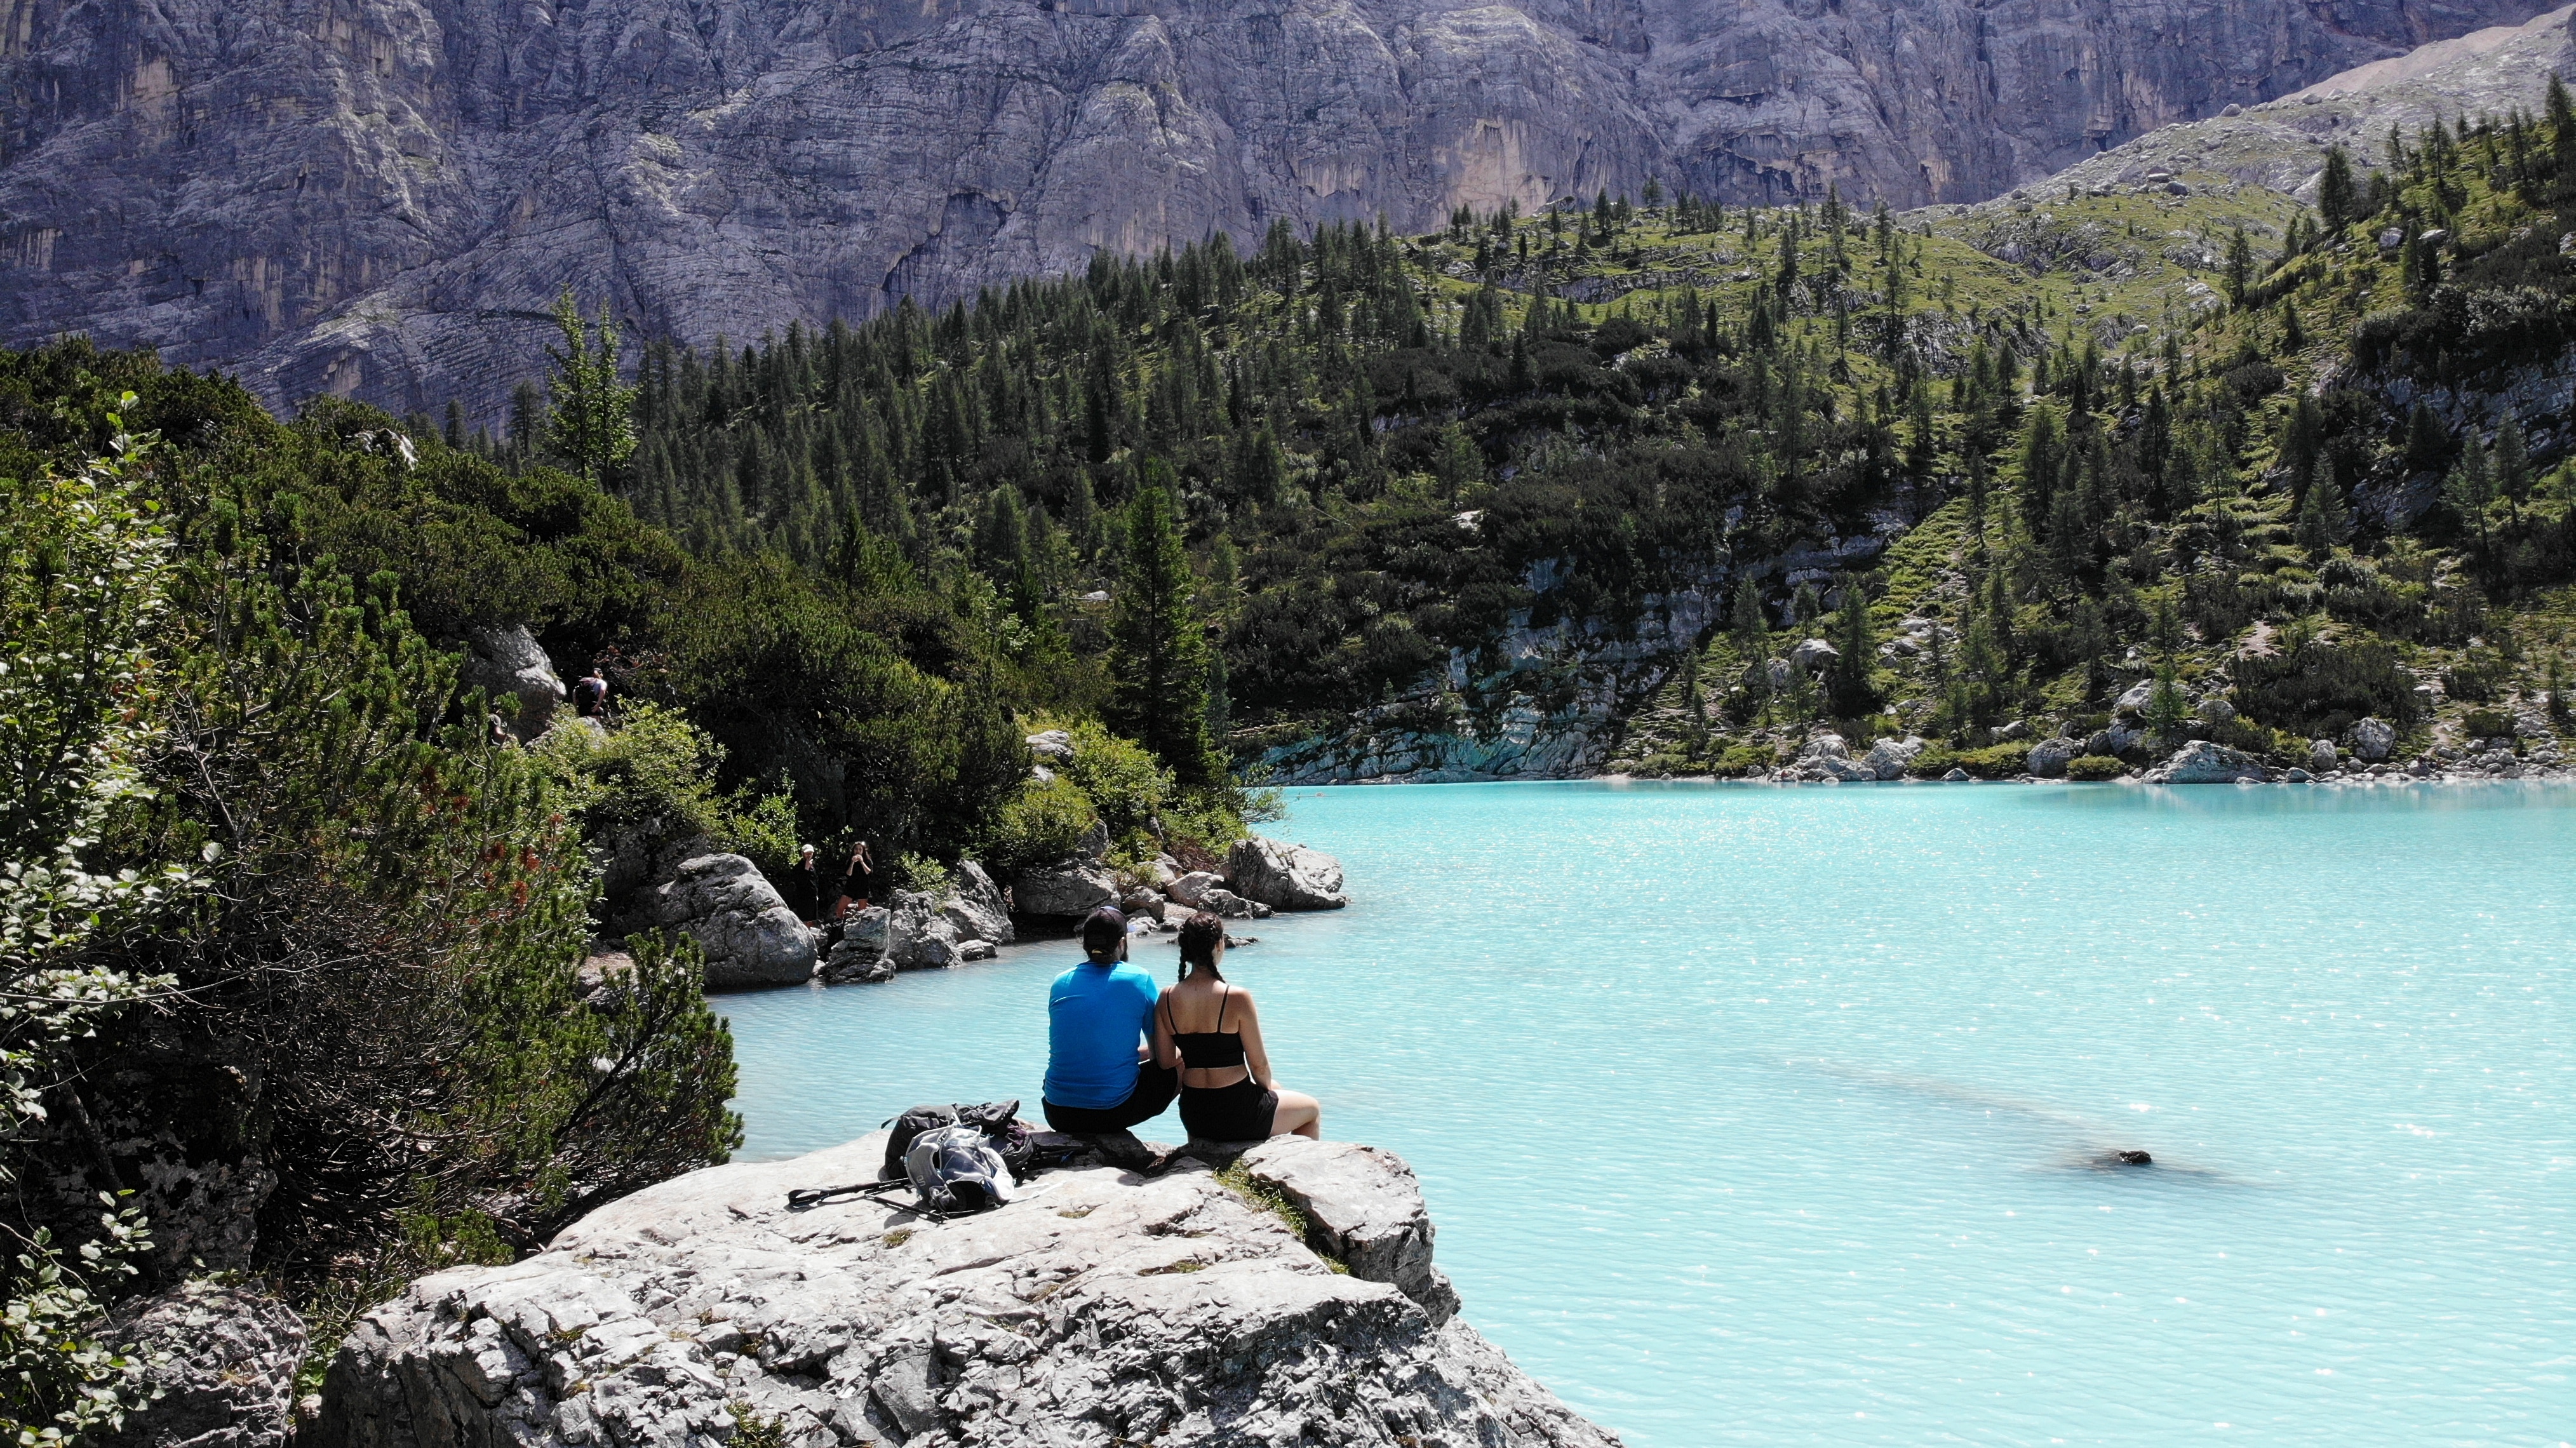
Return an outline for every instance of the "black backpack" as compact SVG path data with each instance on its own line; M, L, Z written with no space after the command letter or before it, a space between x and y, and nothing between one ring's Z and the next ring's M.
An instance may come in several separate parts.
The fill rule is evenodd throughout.
M1027 1178L1032 1167L1035 1130L1017 1119L1018 1100L970 1105L922 1105L911 1108L885 1124L891 1128L879 1179L884 1181L907 1177L906 1157L915 1138L925 1131L946 1126L967 1126L979 1130L1008 1167L1015 1181Z

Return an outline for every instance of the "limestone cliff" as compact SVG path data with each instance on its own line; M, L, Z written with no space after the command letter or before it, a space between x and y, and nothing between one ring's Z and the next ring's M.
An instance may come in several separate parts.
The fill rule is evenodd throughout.
M0 340L19 345L65 330L237 370L272 403L338 391L406 410L460 397L490 426L510 385L534 369L559 289L605 298L644 332L695 341L877 311L908 295L938 304L988 281L1079 266L1093 252L1380 213L1401 229L1434 226L1454 207L1637 189L1649 175L1736 202L1842 189L1898 204L1977 200L2159 125L2278 95L2420 42L2535 13L2531 0L2313 5L2270 0L1965 4L1526 0L1520 7L1427 0L940 0L901 6L858 0L333 0L14 1L0 30Z

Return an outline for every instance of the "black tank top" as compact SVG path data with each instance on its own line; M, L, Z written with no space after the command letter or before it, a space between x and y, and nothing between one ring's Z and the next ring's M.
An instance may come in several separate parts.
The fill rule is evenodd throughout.
M1171 1013L1167 998L1165 1002L1166 1019L1186 1067L1193 1069L1218 1069L1246 1065L1246 1055L1239 1032L1223 1032L1222 1027L1231 989L1221 984L1220 1013L1216 1031L1184 1034L1177 1031L1177 1017Z

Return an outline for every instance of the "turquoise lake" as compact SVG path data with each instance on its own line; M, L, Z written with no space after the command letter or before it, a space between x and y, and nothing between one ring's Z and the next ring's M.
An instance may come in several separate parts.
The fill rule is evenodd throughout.
M1808 787L1569 783L1301 789L1269 832L1338 854L1358 903L1346 911L1261 921L1227 973L1258 991L1279 1079L1323 1099L1326 1135L1389 1146L1418 1168L1467 1318L1573 1406L1643 1448L1709 1444L2562 1444L2576 1435L2576 1273L2568 1251L2576 1156L2570 977L2576 946L2576 790L2524 787L2362 789L2084 786ZM1045 1045L1044 984L1077 953L1056 941L885 985L730 996L751 1157L787 1156L850 1138L914 1102L1019 1097L1034 1118ZM2156 1168L2095 1171L2086 1158L2120 1147L2151 1151ZM1138 961L1168 980L1177 956L1166 937L1139 942ZM1175 1116L1141 1134L1180 1140Z

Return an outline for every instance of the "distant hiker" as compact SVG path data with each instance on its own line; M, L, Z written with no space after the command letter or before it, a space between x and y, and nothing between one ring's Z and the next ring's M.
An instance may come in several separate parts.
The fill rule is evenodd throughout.
M1276 1087L1251 992L1225 981L1218 969L1226 947L1223 920L1202 911L1189 916L1180 927L1181 974L1177 983L1162 992L1156 1014L1155 1061L1179 1068L1179 1114L1192 1141L1245 1141L1292 1133L1318 1139L1320 1131L1320 1104L1314 1097Z
M1146 1040L1153 1035L1158 992L1149 974L1127 961L1129 935L1124 915L1105 905L1086 917L1079 935L1087 958L1054 979L1049 998L1049 1062L1044 1083L1044 1111L1049 1124L1060 1132L1105 1133L1129 1129L1162 1113L1178 1088L1178 1072L1157 1060Z
M779 885L782 896L801 921L810 926L816 925L822 902L828 898L825 892L826 882L817 866L816 847L809 843L801 846L799 860L786 873Z
M581 717L596 717L605 721L610 686L595 665L592 670L583 676L574 686L573 696L577 712Z
M840 887L840 893L833 912L836 919L846 914L853 907L863 910L871 907L874 869L872 855L863 836L853 840L850 857L846 865Z

